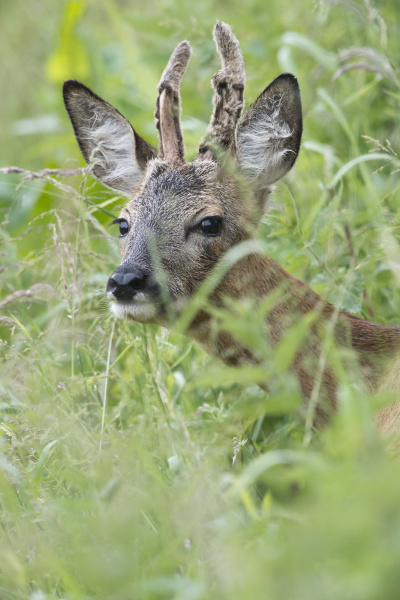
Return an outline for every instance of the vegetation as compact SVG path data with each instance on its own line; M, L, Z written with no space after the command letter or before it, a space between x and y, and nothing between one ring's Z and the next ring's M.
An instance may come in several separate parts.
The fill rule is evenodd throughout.
M315 433L287 369L294 349L301 343L301 331L291 331L277 354L266 354L263 380L272 389L269 397L254 384L261 377L251 369L227 369L177 332L116 321L109 314L104 292L107 279L118 263L118 234L107 226L124 201L87 177L59 178L48 175L37 178L8 174L1 176L0 322L1 354L0 401L0 597L4 600L242 599L295 600L398 600L400 581L400 469L396 440L380 440L373 426L373 411L391 398L366 397L341 375L340 410L328 428ZM195 2L154 0L146 5L132 0L19 0L0 4L2 72L0 168L15 164L30 171L83 166L61 98L61 81L77 77L130 118L140 134L156 145L153 115L158 79L176 43L189 38L195 51L182 87L183 124L188 157L193 157L210 115L211 95L209 80L219 66L210 32L217 18L229 23L242 45L247 74L247 105L282 70L297 74L302 90L305 128L301 155L290 175L277 188L274 204L259 231L267 253L337 306L380 322L400 322L399 196L400 142L400 10L397 0L379 3L340 0ZM248 305L239 305L225 322L235 335L259 346L260 316Z

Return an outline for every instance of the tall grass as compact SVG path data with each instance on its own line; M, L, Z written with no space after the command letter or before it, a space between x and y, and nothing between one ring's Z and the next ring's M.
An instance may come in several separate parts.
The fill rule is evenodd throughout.
M0 599L216 599L397 599L400 580L400 487L396 440L389 445L378 438L373 425L373 410L388 398L366 397L342 377L339 413L322 433L311 431L287 366L297 335L287 338L265 374L271 389L269 397L256 386L253 370L226 368L178 333L133 323L115 322L108 312L104 291L107 278L118 263L118 241L107 225L124 202L87 177L26 179L9 174L0 179L1 236L0 519ZM241 42L246 64L248 105L280 71L291 70L300 78L305 116L304 147L292 173L279 185L271 211L259 230L266 252L336 305L381 322L400 322L398 223L399 219L399 9L395 0L375 7L369 2L239 2L221 3L154 2L149 5L112 0L50 2L9 2L0 5L2 70L1 123L4 137L0 155L1 166L17 164L31 171L47 167L75 167L82 164L60 96L61 80L77 76L129 117L142 135L156 144L152 113L158 79L175 44L188 37L196 51L182 87L184 133L189 157L194 155L210 114L211 93L209 79L218 67L210 31L216 18L229 22ZM255 347L259 343L259 316L250 306L239 305L225 323L238 336L245 335Z

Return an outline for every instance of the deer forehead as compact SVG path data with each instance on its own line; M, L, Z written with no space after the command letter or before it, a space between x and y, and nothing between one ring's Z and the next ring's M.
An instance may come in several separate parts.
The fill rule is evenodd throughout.
M230 185L226 182L220 181L218 166L209 160L207 165L201 162L173 164L156 159L149 164L143 183L138 193L122 211L121 216L128 217L131 222L140 221L142 228L145 224L149 226L166 227L170 224L175 225L182 225L204 213L204 215L224 215L226 208L224 199L225 195L221 193L221 186Z

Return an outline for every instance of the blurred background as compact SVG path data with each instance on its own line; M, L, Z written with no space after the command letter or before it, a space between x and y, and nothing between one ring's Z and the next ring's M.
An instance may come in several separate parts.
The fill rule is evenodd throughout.
M61 97L63 80L77 78L124 114L147 141L157 144L154 116L157 83L174 47L186 38L195 50L182 84L182 121L188 158L193 158L210 117L212 100L210 78L220 68L211 33L217 18L230 24L242 47L247 74L246 106L250 105L273 78L286 70L297 75L301 87L304 116L303 144L296 166L274 192L274 202L259 231L269 255L335 305L375 321L400 324L399 195L400 173L400 5L398 0L269 0L189 1L180 0L16 0L0 3L0 169L14 164L28 173L0 175L0 597L5 600L90 599L267 599L397 600L399 596L400 526L398 442L379 439L373 426L373 411L391 398L363 394L339 372L341 409L329 428L319 433L310 428L286 359L302 341L292 334L278 357L265 348L263 383L270 388L269 396L260 390L253 370L226 368L181 335L153 326L113 321L104 296L106 282L119 260L117 232L107 227L125 201L86 176L30 178L29 172L48 168L74 168L84 165ZM226 322L233 334L259 345L263 327L251 306L239 305Z
M353 135L357 138L363 127L372 129L386 125L386 132L396 135L396 106L383 86L390 86L391 72L383 62L390 56L392 66L398 65L400 53L398 35L399 8L396 2L379 2L375 3L330 1L269 2L267 7L258 0L225 2L218 6L206 0L196 3L170 1L142 3L126 0L23 1L1 4L2 34L0 44L3 59L1 65L2 87L0 116L3 139L0 158L2 165L24 161L27 168L39 168L50 161L58 165L78 157L61 99L61 87L64 80L74 78L82 81L121 110L152 143L156 140L152 117L157 84L168 57L179 41L188 39L195 50L182 86L184 127L190 156L195 153L197 141L209 118L211 99L210 77L219 66L211 33L217 19L228 21L240 41L247 69L246 104L251 103L271 80L283 71L294 71L301 84L305 115L305 140L317 138L320 143L337 139L343 132L332 126L333 115L326 111L318 92L321 87L344 109L345 116L353 124ZM369 48L372 53L350 56L347 61L362 67L332 81L344 51L354 48ZM373 51L379 50L384 54L380 61ZM386 103L382 102L382 94L386 94Z

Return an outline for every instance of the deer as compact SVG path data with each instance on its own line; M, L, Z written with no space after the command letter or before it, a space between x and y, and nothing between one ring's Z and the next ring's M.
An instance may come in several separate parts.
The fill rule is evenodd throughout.
M162 75L158 88L155 117L159 138L158 151L140 136L125 117L82 83L72 79L64 83L63 97L80 149L95 178L129 200L114 223L119 224L121 263L108 280L106 292L116 318L171 327L171 305L177 319L210 275L233 249L247 244L250 249L229 265L209 294L208 303L215 307L226 306L226 299L254 302L258 307L266 298L277 297L265 315L265 335L272 350L277 347L290 329L299 321L310 319L310 326L290 365L305 403L310 402L316 387L316 369L323 347L323 333L330 324L336 346L345 353L344 363L349 374L356 373L361 391L394 393L394 403L380 410L375 418L379 430L386 436L400 427L400 406L395 396L400 390L400 326L372 322L335 308L304 283L290 274L256 244L256 230L268 206L275 185L293 166L299 153L303 126L299 84L294 74L284 73L275 78L243 114L245 79L244 63L239 43L227 24L217 21L213 33L222 66L212 79L214 93L212 114L205 137L200 141L197 155L192 162L185 162L183 136L180 121L180 84L191 55L191 46L185 40L176 47ZM185 332L207 352L219 358L227 365L257 364L260 360L256 353L221 327L216 327L212 312L201 306L189 320ZM334 368L328 361L322 367L313 424L318 428L328 422L338 406L338 383Z

